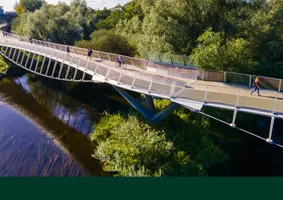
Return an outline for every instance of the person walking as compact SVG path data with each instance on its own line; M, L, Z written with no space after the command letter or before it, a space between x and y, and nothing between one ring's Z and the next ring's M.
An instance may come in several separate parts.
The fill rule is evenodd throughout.
M119 65L117 66L121 68L122 60L120 56L118 56L115 61L116 63L117 64Z
M260 96L260 90L259 83L259 79L257 76L256 78L253 84L254 84L254 88L252 92L250 94L252 95L256 90L258 92L258 96Z
M91 60L92 51L90 47L88 50L88 55L87 60L89 58Z
M70 54L70 47L68 45L66 48L67 54Z

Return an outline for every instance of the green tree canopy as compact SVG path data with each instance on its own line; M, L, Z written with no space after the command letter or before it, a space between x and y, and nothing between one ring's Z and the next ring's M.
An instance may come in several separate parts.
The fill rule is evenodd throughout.
M34 12L36 10L41 8L44 3L45 5L45 1L41 0L20 0L20 4L19 2L18 6L22 6L24 11L29 12Z
M100 30L92 33L90 41L87 41L83 40L76 43L76 46L84 48L90 48L101 51L116 53L118 54L131 56L133 51L132 48L126 39L126 38L120 35L115 33L114 31L108 30Z
M247 72L252 72L255 64L253 61L251 53L249 50L250 49L250 45L245 39L241 38L234 38L225 40L223 31L216 33L209 29L208 29L197 39L198 45L193 51L190 57L192 63L200 68L205 69L210 69L232 71L236 71L240 72L244 70Z

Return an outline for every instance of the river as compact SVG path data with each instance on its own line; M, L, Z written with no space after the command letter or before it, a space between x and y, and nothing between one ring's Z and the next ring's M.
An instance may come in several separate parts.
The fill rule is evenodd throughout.
M106 110L109 112L115 111L121 107L127 107L126 103L118 97L112 97L109 91L109 86L101 85L95 86L93 83L94 91L89 91L100 95L90 106L86 104L52 88L52 84L57 85L56 81L47 86L41 81L37 81L31 80L28 75L2 80L0 86L0 176L107 176L108 174L103 171L98 161L91 157L95 146L89 139L89 135L93 130L93 125L99 118L102 111Z

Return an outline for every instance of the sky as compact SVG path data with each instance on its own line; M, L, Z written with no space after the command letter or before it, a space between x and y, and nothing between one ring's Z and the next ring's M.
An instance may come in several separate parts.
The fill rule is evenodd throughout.
M104 7L111 8L115 6L120 3L122 5L130 1L131 0L86 0L88 7L90 7L96 9L103 9ZM11 11L15 10L13 8L16 2L20 0L1 0L0 2L0 6L2 6L4 7L4 11ZM58 0L45 0L47 3L52 4L56 4L60 1ZM71 3L70 2L71 0L61 0L61 2Z

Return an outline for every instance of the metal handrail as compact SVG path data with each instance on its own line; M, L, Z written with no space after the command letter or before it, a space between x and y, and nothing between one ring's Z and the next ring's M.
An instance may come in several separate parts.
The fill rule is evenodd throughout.
M250 88L251 86L251 77L253 77L257 76L260 78L272 80L277 81L279 82L278 91L281 91L281 85L282 79L270 77L262 76L251 74L247 74L235 72L226 71L209 69L197 69L201 72L200 73L210 72L214 72L223 73L224 77L224 78L223 82L227 82L226 79L227 74L232 74L250 77L249 83L247 84ZM57 45L64 47L65 50L67 46L68 46L74 49L76 49L82 51L87 51L87 49L82 48L78 47L61 44L58 44L50 42L34 39L32 40L40 43L38 44L42 46L41 41L44 45L44 43L48 44ZM140 58L136 58L128 56L120 55L121 56L125 58L141 61L146 63L146 66L144 67L147 67L147 62L148 64L149 60L142 59ZM120 54L116 54L100 51L94 50L94 52L113 56L117 56ZM27 40L29 39L25 37L21 37L17 35L12 33L7 33L11 36L19 39L19 38ZM52 49L62 50L63 49L57 49L56 47ZM107 60L111 61L113 60L109 59ZM77 54L76 51L75 54ZM110 58L109 56L107 57Z
M201 103L207 102L208 96L210 93L214 93L220 88L226 88L228 87L215 86L199 84L193 84L193 87L191 88L182 87L174 85L174 82L170 84L158 81L158 79L154 79L150 80L141 77L137 78L144 81L149 85L160 84L164 91L153 91L156 93L159 93L165 97L171 99L171 98L176 99L180 99L178 98L185 99L189 101L194 100L192 101L197 101ZM128 87L146 91L148 86L143 87L135 84L136 78L130 75L123 72L117 71L106 66L92 62L98 66L102 69L102 68L105 70L99 71L94 72L102 77L106 77L108 70L108 75L112 72L116 73L115 77L118 77L118 73L121 76L126 76L134 78L132 81L127 80L127 81L120 82L119 86L124 85ZM203 92L203 96L196 97L188 93L189 96L182 97L182 92L188 92L198 91L197 86L201 86L206 88L206 90L198 90ZM278 102L278 99L274 97L274 105L267 105L264 110L272 111L275 106ZM240 98L247 98L247 96L243 96L239 91L237 96L232 90L230 94L235 97L235 101ZM219 103L237 107L234 102L230 102L225 100ZM55 59L60 59L66 54L59 52L55 53L57 55ZM38 46L34 47L37 48L33 50L30 48L34 45L27 45L30 51L36 52ZM47 49L42 47L42 54L46 54ZM110 80L107 81L115 81L110 75L106 78ZM178 94L179 91L176 91L175 88L179 88L181 92ZM18 48L18 44L14 44L14 48ZM219 97L214 97L215 101ZM249 108L255 109L255 107L251 107ZM163 86L166 86L165 91ZM265 92L271 94L275 93ZM215 88L219 88L216 91ZM150 86L149 91L150 91L151 87ZM221 91L219 91L221 95ZM239 90L241 89L236 89Z

